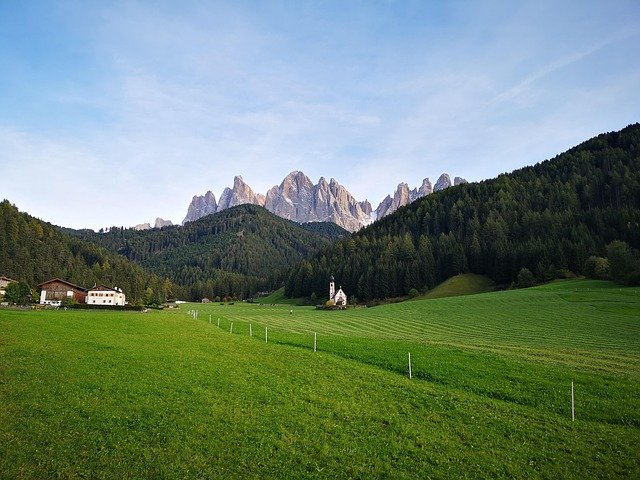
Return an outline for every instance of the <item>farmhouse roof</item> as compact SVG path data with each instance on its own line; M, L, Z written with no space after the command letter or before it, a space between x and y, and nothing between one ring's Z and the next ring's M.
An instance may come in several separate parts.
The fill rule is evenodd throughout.
M121 289L117 287L108 287L102 284L97 284L92 287L92 288L88 289L88 291L113 291L117 292L122 293L122 289Z
M88 291L86 288L79 286L65 280L59 278L55 278L39 284L37 286L41 288L41 289L45 286L52 283L57 282L62 283L76 289L86 292Z
M0 276L0 281L12 282L16 282L18 281L5 276Z

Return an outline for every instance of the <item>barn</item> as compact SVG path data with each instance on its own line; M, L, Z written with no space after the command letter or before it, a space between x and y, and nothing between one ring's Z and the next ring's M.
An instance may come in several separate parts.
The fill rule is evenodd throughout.
M64 300L72 299L79 303L86 303L87 289L58 278L56 278L42 283L37 286L41 289L40 304L47 305L60 306Z

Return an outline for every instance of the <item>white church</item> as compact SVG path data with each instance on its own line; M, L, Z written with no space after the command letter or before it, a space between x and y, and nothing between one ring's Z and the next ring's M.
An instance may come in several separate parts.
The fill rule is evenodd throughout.
M338 306L345 307L347 304L347 296L344 292L341 287L340 287L336 293L335 288L335 281L333 275L329 278L329 301L333 303L333 305Z

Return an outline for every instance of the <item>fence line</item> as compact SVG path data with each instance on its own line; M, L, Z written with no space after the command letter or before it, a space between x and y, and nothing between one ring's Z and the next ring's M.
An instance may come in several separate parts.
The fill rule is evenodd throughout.
M351 352L343 348L338 342L345 335L338 335L322 334L322 341L318 344L318 334L314 331L304 331L282 328L275 329L268 325L264 325L264 336L259 334L262 324L256 323L257 328L254 333L253 321L234 318L234 322L224 317L217 317L217 324L220 329L228 325L228 330L231 334L248 336L269 343L269 339L273 343L311 350L316 353L320 347L325 352L346 359L356 360L400 375L408 375L409 379L418 378L449 387L456 388L455 386L433 376L432 369L425 370L424 362L421 367L420 358L425 359L424 354L418 357L418 368L416 369L415 360L410 352L404 351L404 362L398 357L400 348L397 344L406 342L391 338L390 343L396 345L390 349L390 356L375 357L370 355L369 342L384 344L388 343L383 339L375 339L364 337L350 337L357 342L357 347ZM571 420L575 421L575 406L574 383L571 380ZM561 414L556 404L550 404L547 409L557 414ZM471 383L462 387L470 392L475 392L475 387ZM198 318L198 311L188 311L194 320ZM417 341L412 343L428 348L429 344Z

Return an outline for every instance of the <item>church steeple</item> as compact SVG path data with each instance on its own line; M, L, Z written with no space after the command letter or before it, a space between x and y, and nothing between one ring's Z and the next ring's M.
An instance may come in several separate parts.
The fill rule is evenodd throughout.
M335 282L334 277L332 274L329 280L329 298L330 300L334 298L335 294Z

